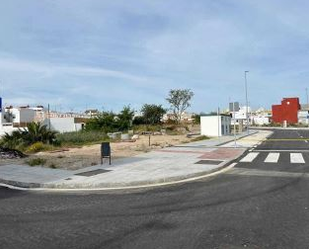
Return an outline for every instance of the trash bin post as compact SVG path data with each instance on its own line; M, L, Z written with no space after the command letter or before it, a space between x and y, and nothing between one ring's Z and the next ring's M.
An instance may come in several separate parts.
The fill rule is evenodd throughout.
M101 164L103 164L103 159L105 158L109 158L109 165L111 165L111 152L110 143L108 142L105 142L101 143Z

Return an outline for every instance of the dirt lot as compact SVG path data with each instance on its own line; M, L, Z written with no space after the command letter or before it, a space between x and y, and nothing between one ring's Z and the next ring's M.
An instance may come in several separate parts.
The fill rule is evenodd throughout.
M100 144L86 146L75 148L63 148L63 150L46 152L40 152L23 159L0 159L0 165L16 164L21 165L34 158L42 158L46 159L45 167L49 167L74 170L94 165L100 164ZM151 145L149 148L149 136L145 135L141 135L135 142L123 142L111 143L112 157L114 159L129 157L142 153L146 153L152 150L158 149L170 146L188 142L192 140L185 135L155 135L151 136Z

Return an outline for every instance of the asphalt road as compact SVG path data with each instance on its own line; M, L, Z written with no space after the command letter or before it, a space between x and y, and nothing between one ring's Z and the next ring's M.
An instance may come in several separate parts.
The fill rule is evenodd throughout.
M146 249L151 248L187 248L219 248L230 249L239 248L304 249L309 248L309 177L305 174L308 172L309 158L307 152L299 151L309 147L304 141L282 142L269 140L249 153L259 153L252 162L239 162L233 170L211 179L165 188L131 192L68 194L42 193L37 194L0 188L0 248L116 248ZM276 163L265 163L265 157L274 150L290 150L280 152L280 157ZM277 132L270 138L300 138L297 133L288 131ZM291 163L290 154L294 149L303 155L305 163Z

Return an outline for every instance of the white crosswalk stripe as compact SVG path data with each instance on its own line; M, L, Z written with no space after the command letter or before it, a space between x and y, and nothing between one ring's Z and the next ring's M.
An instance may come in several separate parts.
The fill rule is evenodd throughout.
M252 162L259 154L260 153L252 152L250 153L244 157L244 158L239 161L241 162Z
M290 159L291 163L305 163L303 156L301 153L290 153Z
M290 158L290 162L291 164L295 164L300 163L298 164L303 164L307 163L305 161L302 153L289 153ZM268 153L264 161L264 163L278 163L279 160L282 153L276 152L272 152ZM259 152L249 152L245 157L240 160L240 162L246 163L250 163L254 161L259 161L255 159L257 158L257 156L261 153ZM261 157L260 159L262 159ZM263 162L262 160L261 162Z
M279 159L280 155L280 153L269 153L264 162L267 163L277 163Z

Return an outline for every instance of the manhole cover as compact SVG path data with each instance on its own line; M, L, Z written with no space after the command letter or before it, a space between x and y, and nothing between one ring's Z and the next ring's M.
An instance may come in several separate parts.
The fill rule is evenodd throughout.
M196 164L207 164L214 165L218 165L224 161L210 160L201 160L195 163Z
M76 174L74 175L83 176L88 176L88 177L104 173L110 172L110 170L98 169L97 170L89 171Z

